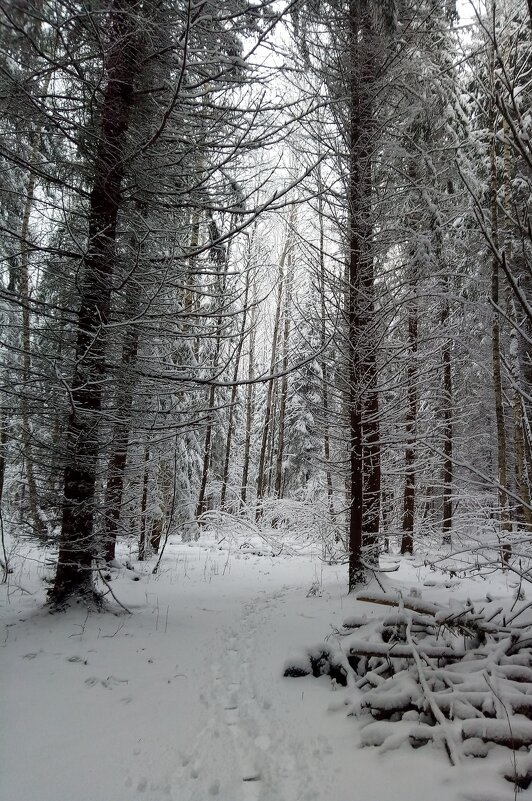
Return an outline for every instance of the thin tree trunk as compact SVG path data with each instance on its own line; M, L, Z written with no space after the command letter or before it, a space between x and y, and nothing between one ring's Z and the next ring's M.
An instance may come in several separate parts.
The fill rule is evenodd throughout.
M191 214L191 230L189 248L190 248L189 267L188 281L184 293L184 310L187 320L187 327L191 335L191 348L197 362L199 355L199 337L195 336L196 330L196 324L194 320L194 316L197 302L195 289L196 283L196 253L199 243L200 227L201 215L199 209L194 208Z
M389 553L390 547L390 539L388 534L389 528L389 505L390 499L389 494L386 490L382 490L382 527L384 535L384 541L383 548L385 553Z
M378 563L378 539L380 528L381 485L380 444L379 405L379 399L377 387L377 374L376 353L372 352L364 359L364 372L368 383L366 397L364 405L363 426L364 441L363 448L364 470L364 536L365 561L374 564Z
M197 519L207 511L206 493L211 457L211 446L214 423L211 416L208 421L205 434L202 470L198 500L195 513ZM214 406L215 396L215 389L213 385L209 389L207 408L212 411Z
M241 356L244 342L248 316L248 304L250 284L250 275L251 249L254 238L255 229L249 241L249 254L244 295L244 305L238 343L234 357L233 383L230 400L225 447L220 504L221 510L225 509L232 441L233 431L233 423L238 387L237 383L240 367Z
M521 370L517 313L514 294L508 286L507 310L511 325L509 351L509 370L512 381L512 401L514 440L515 476L517 493L522 502L516 512L529 529L532 525L532 510L530 506L531 499L526 466L525 443L525 433L526 427L524 401L521 389ZM509 126L505 117L503 123L505 136L504 155L504 209L506 217L504 226L505 236L505 248L503 256L504 262L502 266L512 270L513 254L511 212L512 153L509 146L510 136ZM507 545L503 553L509 558L510 553Z
M291 298L294 264L293 254L291 250L287 260L287 272L285 282L285 300L283 313L284 319L282 343L282 359L281 368L284 374L281 379L279 398L279 410L277 418L278 431L275 470L275 476L274 493L277 498L282 498L285 427L286 407L288 391L288 378L290 323L291 307Z
M271 379L268 383L262 436L257 481L257 501L256 518L259 519L261 515L260 506L266 487L266 462L268 454L268 445L271 426L271 418L273 406L275 382ZM279 282L273 332L270 365L270 374L273 374L277 360L277 351L280 323L285 264L291 245L291 236L287 233L279 264Z
M273 395L268 434L267 457L265 471L265 482L263 497L271 496L272 488L273 470L278 421L278 412L279 390L278 380L274 380Z
M21 249L19 271L19 290L22 306L22 387L21 402L22 450L28 490L28 499L31 521L37 535L42 539L46 537L46 528L39 514L39 504L31 442L31 430L29 404L29 397L31 377L31 327L30 304L29 275L29 227L31 212L33 207L36 184L36 176L34 170L39 154L42 132L40 128L33 133L31 145L30 168L22 219L21 232ZM48 81L43 92L47 92Z
M417 308L415 298L409 308L408 321L408 338L409 346L407 372L407 410L405 423L406 435L405 464L405 484L404 491L401 550L402 554L413 553L414 543L413 539L415 504L415 454L417 407L417 362L418 340L418 327Z
M246 401L246 418L244 444L243 466L241 490L240 500L241 508L245 507L247 500L251 445L251 435L253 423L254 403L254 386L253 382L254 376L255 340L256 308L256 298L254 294L251 318L251 325L248 361L248 381Z
M4 484L5 480L6 456L8 438L7 421L5 411L6 410L0 407L0 514L3 500Z
M333 519L334 512L332 475L330 467L331 452L330 448L329 415L328 367L326 359L322 358L321 364L322 376L322 400L324 420L323 441L323 447L327 492L327 502L329 513ZM325 354L326 336L325 259L324 222L321 176L321 168L318 172L318 210L319 232L319 275L318 280L321 308L320 333L320 342L322 354Z
M148 495L149 473L149 469L150 453L149 448L146 444L145 448L143 478L143 487L141 503L140 518L140 527L138 551L138 561L144 561L146 556L147 534L147 503Z
M60 609L74 598L95 599L91 566L95 547L93 531L99 420L101 411L105 348L105 327L108 320L115 255L116 227L124 173L123 158L126 132L134 103L133 84L139 69L139 44L135 19L139 5L133 0L115 0L109 12L108 34L110 43L106 61L107 83L103 95L98 149L95 157L93 185L89 201L88 246L85 258L78 316L75 367L70 396L72 406L67 429L68 456L64 474L64 494L61 537L55 582L50 594L50 603Z
M496 153L495 111L493 107L491 120L492 138L490 160L490 193L491 235L495 251L492 255L491 286L491 299L493 306L492 339L492 360L497 441L498 486L499 505L501 520L501 529L510 530L511 526L509 516L507 490L507 452L501 362L501 344L499 310L499 240L497 198L498 186Z
M105 504L106 522L103 549L106 562L115 560L116 541L123 499L124 482L127 459L134 387L131 369L136 360L138 348L138 327L134 322L127 325L122 350L119 381L115 406L117 420L112 441L113 451L108 465ZM135 288L131 283L127 290L126 305L126 320L134 320L138 307L138 297Z
M518 510L521 520L530 528L532 524L532 511L530 507L530 490L527 477L525 454L524 419L523 398L519 388L520 379L520 368L518 334L514 326L510 334L510 351L509 355L510 371L514 385L512 403L513 411L515 465L516 484L518 495L522 502ZM515 320L515 307L511 315ZM514 306L513 301L510 299L510 306Z
M443 468L442 531L443 543L450 546L452 542L452 518L453 514L452 507L453 465L453 395L452 372L452 346L450 338L446 337L442 355L443 367L443 393L444 405L443 409L444 431L443 451L444 455ZM441 319L443 330L448 323L449 313L449 304L445 301Z
M215 421L213 414L216 397L216 388L213 383L209 388L207 407L210 412L205 435L203 463L199 494L196 510L196 519L207 511L207 503L206 494L208 479L212 456L212 443ZM213 369L215 373L219 365L222 342L222 327L224 319L222 311L217 317L216 326L215 346L212 363ZM223 306L224 300L227 275L229 264L229 244L224 257L222 274L218 277L220 281L219 290L219 301Z

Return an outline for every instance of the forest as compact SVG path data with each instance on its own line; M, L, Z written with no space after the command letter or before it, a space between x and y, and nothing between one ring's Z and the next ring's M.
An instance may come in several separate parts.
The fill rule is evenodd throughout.
M0 615L4 629L6 730L0 738L6 801L204 801L217 796L223 801L422 801L430 784L434 801L514 801L532 791L532 188L532 0L0 0Z

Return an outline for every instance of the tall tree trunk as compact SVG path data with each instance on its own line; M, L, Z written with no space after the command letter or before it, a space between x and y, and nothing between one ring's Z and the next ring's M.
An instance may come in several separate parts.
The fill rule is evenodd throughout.
M253 382L254 376L255 340L256 310L256 297L254 293L251 317L251 328L249 338L248 371L247 377L248 381L246 399L246 415L242 479L241 487L240 502L241 508L245 507L247 500L251 446L251 437L253 424L254 404L254 386Z
M371 87L374 80L370 36L371 28L370 9L356 0L351 0L349 8L350 44L350 90L348 215L348 288L347 315L349 358L349 442L350 464L349 489L350 503L349 526L349 591L365 580L365 562L363 550L367 546L373 550L379 527L380 481L379 426L375 351L367 341L373 312L373 281L371 203L372 188L371 141ZM364 417L367 421L364 433Z
M325 357L326 337L326 298L325 291L326 287L325 270L325 245L323 203L321 177L321 169L318 173L318 210L319 232L319 268L318 285L320 297L321 312L320 327L320 344L323 357L321 361L322 379L322 400L324 420L323 437L323 451L327 491L327 503L329 513L333 519L334 514L332 474L330 469L331 460L329 421L329 404L328 365Z
M0 515L3 500L4 484L5 480L6 456L8 437L7 418L5 409L0 406Z
M199 493L195 516L199 518L207 509L207 503L206 494L208 479L212 456L212 442L215 424L214 410L216 398L216 386L212 383L209 388L207 405L209 416L205 433L203 462ZM220 359L222 344L222 326L225 319L221 311L216 320L215 348L212 361L213 372L216 373ZM223 308L225 291L229 262L229 244L224 256L222 271L219 277L219 302Z
M273 383L273 387L271 411L269 417L269 422L267 448L267 457L266 461L264 485L263 497L267 497L271 495L272 489L273 470L275 449L276 444L278 421L279 385L277 378Z
M196 312L197 299L196 286L196 269L197 251L199 243L201 214L199 208L194 208L191 213L190 224L191 227L189 248L190 254L188 267L189 267L187 282L184 293L184 307L185 317L187 321L186 325L191 337L191 349L197 362L199 355L199 338L196 334L196 324L194 321L194 316Z
M21 413L21 427L22 451L28 490L28 499L31 523L37 535L41 538L46 537L46 528L39 514L39 504L37 487L34 470L34 461L31 442L32 432L30 420L29 397L31 382L31 332L29 262L30 249L29 244L29 227L31 212L33 207L36 184L36 176L34 170L37 164L41 142L42 131L39 127L32 135L30 162L30 169L23 212L20 238L21 242L21 249L19 269L19 291L22 307L22 376ZM44 95L47 91L48 80L44 88Z
M527 473L525 453L525 416L523 404L523 397L520 387L521 372L520 367L518 333L514 326L510 333L509 366L513 385L513 396L512 400L514 436L515 471L517 493L521 501L518 512L520 518L529 529L532 525L532 511L530 507L531 499ZM511 311L510 316L515 325L515 304L510 300Z
M119 382L116 395L115 409L116 423L112 441L113 451L109 460L105 498L105 529L103 551L106 562L115 560L116 541L123 499L124 482L127 459L134 386L131 371L137 357L138 345L138 327L135 322L127 322L135 318L138 307L138 295L135 287L131 282L127 290L126 302L126 327L120 365Z
M502 530L510 530L511 526L509 515L507 489L507 451L501 361L501 338L499 310L499 238L498 205L497 197L499 185L497 171L497 150L495 106L493 100L491 113L490 126L492 133L492 138L490 154L490 197L491 235L494 250L491 261L491 299L493 307L492 336L492 361L495 407L497 443L498 494L501 523ZM492 81L494 81L494 53L492 53Z
M114 0L108 15L109 48L106 61L107 83L103 95L97 153L95 157L93 186L90 195L88 225L88 247L84 262L78 316L75 367L70 396L72 406L67 429L68 456L64 474L64 493L61 536L55 582L50 594L50 603L58 609L74 599L94 599L92 568L94 545L93 531L99 420L102 402L102 384L104 375L105 329L109 313L115 254L116 227L124 172L124 152L126 132L134 103L133 84L139 69L139 40L135 16L138 11L137 0Z
M264 495L267 480L266 471L266 464L268 453L269 436L271 435L271 421L274 397L275 381L271 379L268 384L259 462L257 481L257 501L256 518L259 519L261 515L260 504ZM291 246L291 238L288 230L279 263L279 281L272 339L270 366L270 375L274 372L277 361L277 354L283 292L285 263Z
M140 519L140 526L138 550L138 561L145 561L147 546L147 519L148 497L149 473L150 452L148 444L145 447L144 462Z
M418 341L418 326L417 307L415 297L409 307L408 318L408 344L409 342L407 373L407 409L405 422L406 436L405 463L405 482L403 503L401 554L413 553L414 543L413 539L415 508L415 454L417 407L417 363Z
M444 329L445 342L442 355L443 367L443 398L444 402L443 411L444 430L443 449L444 458L443 463L442 532L443 543L450 546L452 542L452 519L453 515L452 506L453 464L453 395L452 372L452 344L450 338L446 335L445 328L448 324L449 314L449 306L448 301L444 301L444 305L441 317L442 328Z
M364 358L364 372L367 383L366 397L364 401L363 426L364 490L364 536L365 561L374 564L378 564L378 542L380 527L381 488L380 435L379 400L377 385L377 371L376 354L374 350ZM373 284L373 276L371 272L371 281Z
M237 346L234 356L233 379L233 385L231 391L229 410L222 477L222 482L220 502L221 509L225 510L229 471L233 432L233 424L238 388L237 382L240 369L241 356L246 334L246 329L248 318L248 305L250 282L251 249L253 244L255 230L249 240L248 262L245 282L244 299L244 306L242 315L242 319Z
M510 286L508 288L507 309L511 325L509 351L509 371L512 383L512 400L514 443L515 475L516 489L521 502L517 511L520 519L529 529L532 525L532 515L530 489L527 473L525 448L526 414L521 383L522 374L519 347L519 330L515 297ZM509 143L511 136L507 120L503 118L503 127L505 136L504 153L504 195L503 206L505 215L504 226L504 240L503 267L509 270L513 270L512 214L511 207L512 192L511 187L513 169L512 164L512 154ZM509 557L508 545L503 553Z
M285 299L283 313L284 320L282 342L282 357L281 368L284 373L280 380L278 423L277 447L276 454L274 494L277 498L281 498L283 493L283 473L286 407L288 392L288 374L291 304L294 262L293 251L290 250L287 261L287 271L285 281Z
M209 471L211 460L211 447L214 422L212 418L212 414L214 406L215 396L215 386L210 386L208 396L207 407L210 411L210 416L206 426L200 486L197 504L195 514L197 519L207 511L207 505L206 494Z

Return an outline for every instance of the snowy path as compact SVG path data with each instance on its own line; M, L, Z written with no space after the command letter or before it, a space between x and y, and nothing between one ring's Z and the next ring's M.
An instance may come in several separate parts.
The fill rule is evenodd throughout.
M267 635L278 629L278 617L286 615L287 593L278 592L259 596L245 603L233 622L219 633L217 647L213 650L217 657L212 666L212 684L206 703L211 715L194 751L198 754L188 775L196 779L179 798L188 801L200 801L213 794L235 801L269 801L274 799L315 801L322 783L317 774L324 771L321 738L310 735L297 724L288 704L284 705L275 702L280 664L276 675L271 675L271 661L268 656L276 642Z
M370 749L358 750L357 723L346 715L345 689L334 690L328 678L284 679L282 674L285 657L323 639L353 611L353 601L345 597L345 577L341 568L323 567L309 557L273 558L175 544L171 547L161 575L132 582L126 571L113 587L133 612L133 616L85 615L77 611L53 618L39 610L43 589L30 596L14 592L2 610L6 627L0 655L2 666L1 801L238 801L396 801L426 798L427 785L446 769L439 756L417 755L414 777L411 762L394 753L383 759ZM453 801L455 793L444 789L431 793L431 801ZM317 578L322 586L322 597L307 597L307 590ZM20 574L19 583L28 589L32 576Z

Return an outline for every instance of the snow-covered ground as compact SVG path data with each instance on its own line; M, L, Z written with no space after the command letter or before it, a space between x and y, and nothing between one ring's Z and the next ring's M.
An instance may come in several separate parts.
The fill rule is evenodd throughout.
M382 754L373 748L360 748L360 723L347 713L354 689L336 686L328 677L283 678L286 658L326 639L333 644L344 618L363 612L371 617L375 609L346 596L346 567L322 564L311 549L272 555L270 549L241 548L234 542L204 538L196 545L170 541L158 575L151 575L152 564L137 566L143 575L124 569L112 582L113 591L133 614L89 614L79 609L52 616L43 610L46 570L38 561L43 555L33 551L30 558L16 563L9 585L1 586L0 611L4 625L0 647L1 670L0 797L3 801L315 801L448 801L467 798L503 801L514 797L513 788L491 787L482 760L470 760L452 769L443 751L430 746ZM452 597L512 596L503 576L444 587L445 577L436 575L435 586L423 588L423 598L440 602ZM428 570L407 559L386 583L407 588L424 583ZM518 794L532 799L531 789Z

